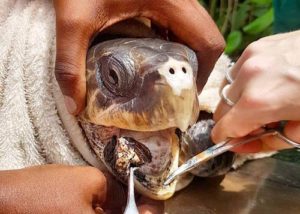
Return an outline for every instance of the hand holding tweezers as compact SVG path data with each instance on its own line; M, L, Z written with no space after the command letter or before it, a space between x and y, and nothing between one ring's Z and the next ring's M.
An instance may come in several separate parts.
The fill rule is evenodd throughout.
M173 172L166 180L163 185L167 185L171 183L176 177L185 173L193 169L202 163L207 161L221 154L234 148L261 138L264 137L269 136L273 136L277 137L282 140L286 143L293 146L297 148L300 148L300 144L295 142L291 140L285 136L284 135L280 129L265 129L265 131L256 135L249 136L245 137L240 140L232 139L228 139L217 144L213 146L193 157L187 161Z

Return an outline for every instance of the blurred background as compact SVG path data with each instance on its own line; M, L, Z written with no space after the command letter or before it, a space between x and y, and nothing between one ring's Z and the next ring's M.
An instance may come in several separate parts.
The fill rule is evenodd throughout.
M293 30L300 29L300 0L198 0L207 10L214 19L226 40L227 44L225 52L234 59L238 57L246 46L250 43L262 37L281 32L285 32Z
M225 53L231 57L235 62L247 45L256 40L262 37L278 33L300 29L300 0L198 0L207 10L216 22L227 43L225 50ZM294 149L282 151L274 156L275 158L291 162L300 163L300 150Z

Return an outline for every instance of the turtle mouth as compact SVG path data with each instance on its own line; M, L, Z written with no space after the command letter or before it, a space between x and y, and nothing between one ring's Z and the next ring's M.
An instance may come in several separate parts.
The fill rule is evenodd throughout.
M130 167L138 167L150 162L151 162L152 158L151 152L146 146L132 138L126 137L117 138L117 136L113 136L112 140L105 146L104 151L104 156L105 162L111 166L112 170L117 171L118 175L124 178L128 177L128 171Z
M94 124L80 120L80 124L85 134L90 147L93 149L96 154L102 161L107 169L117 178L122 182L126 184L129 176L129 171L130 167L139 167L135 172L135 185L137 190L145 195L154 199L163 200L172 196L175 191L177 181L176 180L169 185L165 186L163 184L165 180L179 165L179 140L175 132L175 128L164 129L166 130L144 132L121 129L114 127L108 127Z
M179 140L173 127L168 129L159 131L151 132L140 132L125 130L121 130L121 135L127 136L134 139L141 144L148 148L151 154L151 161L143 163L135 172L135 179L136 187L139 191L152 198L157 199L165 199L171 197L175 190L177 180L165 187L163 184L167 177L178 167L179 163Z

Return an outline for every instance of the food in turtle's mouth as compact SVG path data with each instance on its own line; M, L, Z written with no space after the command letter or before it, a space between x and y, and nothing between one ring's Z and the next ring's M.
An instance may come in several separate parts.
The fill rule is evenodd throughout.
M123 177L125 180L128 176L129 171L129 167L133 167L133 166L137 167L141 166L146 163L151 163L152 157L150 150L146 146L130 137L122 137L118 138L115 136L113 136L111 141L105 146L104 151L104 158L107 163L112 167L112 170L116 170L119 176Z
M148 148L151 153L152 157L152 161L144 164L135 172L136 178L143 186L153 191L154 192L163 187L163 183L166 178L174 169L178 167L179 149L178 139L175 133L175 129L167 129L167 130L152 132L140 132L125 130L121 131L122 134L129 136L134 138Z

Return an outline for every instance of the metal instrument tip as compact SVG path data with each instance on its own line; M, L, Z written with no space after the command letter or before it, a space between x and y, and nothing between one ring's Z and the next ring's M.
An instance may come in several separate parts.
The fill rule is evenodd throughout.
M134 171L138 168L136 167L130 167L130 172L128 180L128 190L127 203L126 208L124 212L124 214L139 214L139 212L136 205L135 201L134 188Z

